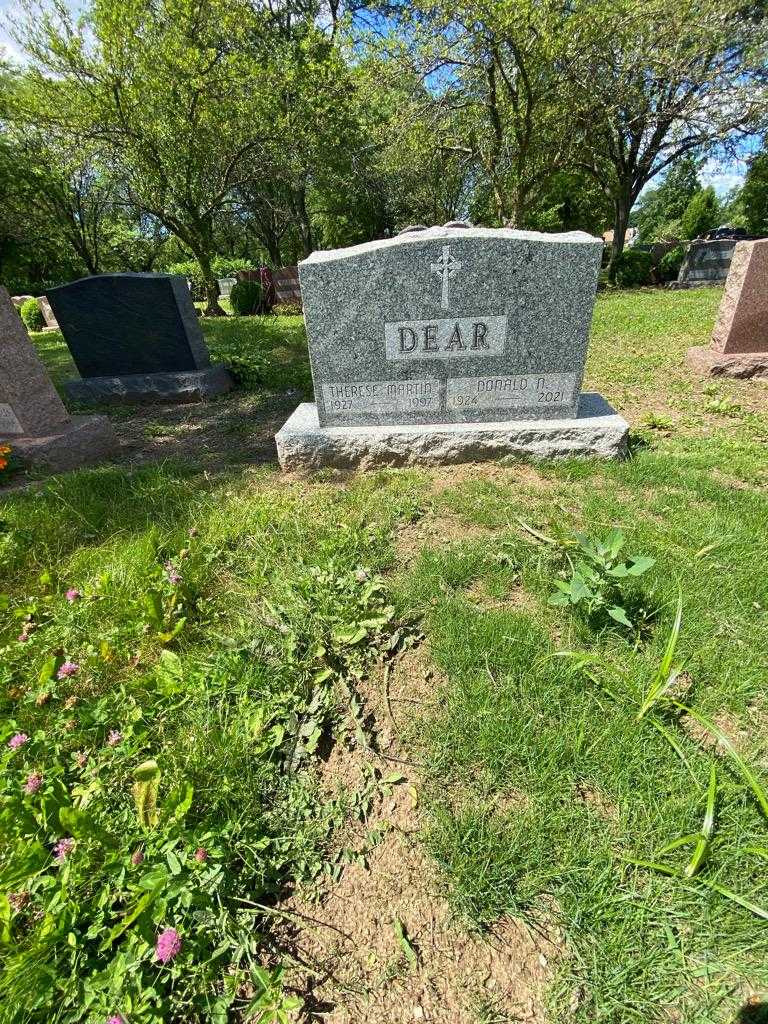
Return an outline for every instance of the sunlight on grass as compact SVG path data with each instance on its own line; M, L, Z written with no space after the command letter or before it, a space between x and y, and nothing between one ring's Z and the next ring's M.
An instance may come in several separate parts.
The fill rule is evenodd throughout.
M488 927L507 913L536 919L565 936L549 998L551 1021L634 1023L674 1019L685 1024L731 1021L751 991L768 987L764 924L750 908L768 906L764 865L768 827L758 795L765 793L766 667L768 663L768 411L765 382L718 382L716 390L693 378L682 363L685 349L708 339L721 291L602 293L595 314L587 380L621 408L638 411L631 458L622 463L570 462L429 472L393 471L286 481L271 467L232 469L214 479L193 465L82 470L4 498L0 550L4 592L2 702L11 841L30 844L34 795L21 792L36 771L51 815L36 831L44 856L25 885L32 898L11 969L0 984L3 999L46 999L46 957L82 956L73 978L106 969L103 936L112 932L115 950L149 964L157 926L181 921L190 960L206 964L198 983L214 985L209 936L220 929L229 971L243 980L270 919L239 915L237 900L275 901L298 881L326 873L349 803L328 801L316 786L317 750L325 740L360 737L360 707L344 680L362 678L399 628L422 633L442 687L422 709L410 704L406 732L425 776L420 799L427 841L456 914L471 927ZM302 319L256 317L203 322L213 358L229 360L253 390L311 389ZM55 815L70 796L88 810L95 832L80 839L84 867L70 867L77 897L26 975L24 954L59 876L49 853L62 836L85 830L85 819ZM622 530L623 558L603 565L613 608L627 609L626 623L603 615L605 600L549 604L553 592L573 591L575 550L560 541L578 532L606 543ZM137 816L135 768L153 758L158 765L158 833ZM166 895L118 934L141 899L130 855L139 848ZM34 339L59 384L72 370L58 334ZM112 966L95 1004L101 1011L123 976ZM178 997L195 1006L197 982L177 974ZM210 902L182 904L201 879ZM702 404L724 398L742 410L735 416ZM115 838L116 854L99 852L99 829ZM73 678L57 678L65 657L80 667ZM31 743L10 754L7 741L21 732ZM151 437L168 428L148 418L144 428ZM197 865L191 854L200 845L211 853Z

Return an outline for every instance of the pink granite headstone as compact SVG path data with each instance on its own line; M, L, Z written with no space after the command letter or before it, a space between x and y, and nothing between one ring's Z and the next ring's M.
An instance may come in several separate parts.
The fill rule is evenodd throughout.
M735 247L710 346L693 348L688 351L686 359L693 368L713 376L749 377L754 376L768 376L768 239L753 241L741 241Z
M102 458L116 448L116 439L110 421L104 416L70 416L52 383L5 288L0 285L0 444L10 444L13 453L25 461L56 470L65 470Z
M768 352L768 239L760 241L742 241L736 246L712 338L712 349L725 353L740 352Z

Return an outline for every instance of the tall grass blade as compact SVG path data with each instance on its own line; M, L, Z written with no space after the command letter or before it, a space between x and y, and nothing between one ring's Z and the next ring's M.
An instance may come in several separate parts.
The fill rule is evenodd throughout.
M678 838L674 840L662 847L656 852L655 857L660 857L667 853L693 842L698 842L702 833L692 833Z
M714 891L763 919L768 921L768 910L737 894L716 882L700 877L691 882L687 882L678 870L659 863L625 856L621 858L626 862L635 866L656 871L669 877L675 878L684 883L686 888L694 892L698 891L698 886L704 886Z
M702 830L691 859L683 871L684 876L690 878L696 875L705 862L709 854L714 823L717 781L716 767L713 763L711 768L706 807Z
M755 776L736 750L732 743L722 730L703 714L677 701L673 701L674 706L692 717L714 736L727 752L748 784L756 798L765 817L768 818L768 797Z
M532 527L519 517L515 517L518 523L524 531L532 536L541 542L554 546L559 546L561 542L544 534Z
M666 644L664 654L652 681L647 694L641 706L636 719L641 720L650 709L663 695L676 679L679 672L673 671L672 667L681 626L682 616L682 594L679 592L676 616Z

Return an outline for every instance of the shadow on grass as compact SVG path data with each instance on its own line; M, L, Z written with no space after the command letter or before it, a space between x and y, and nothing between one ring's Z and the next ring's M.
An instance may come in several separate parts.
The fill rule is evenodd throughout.
M54 571L73 552L80 548L97 546L118 536L126 540L151 528L170 534L187 532L211 506L212 493L226 483L226 476L214 477L191 465L169 461L126 472L122 466L102 466L51 477L37 486L1 496L7 500L0 501L0 572L9 584L18 573L40 572L42 568Z
M768 1003L762 1002L746 1004L739 1012L735 1024L768 1024Z

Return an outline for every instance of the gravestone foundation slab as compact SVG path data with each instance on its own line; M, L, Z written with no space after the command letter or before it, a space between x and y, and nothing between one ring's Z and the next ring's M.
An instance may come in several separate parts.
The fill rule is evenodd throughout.
M597 393L581 394L577 416L550 420L522 420L491 422L334 427L320 427L316 404L301 404L275 437L280 465L286 471L311 472L327 466L343 469L368 469L385 467L432 466L485 461L511 462L523 458L532 460L583 457L621 458L626 452L628 423Z
M97 404L115 404L192 403L206 400L229 391L232 387L232 380L227 370L221 365L215 365L202 370L87 378L68 382L65 386L68 397L74 401Z

